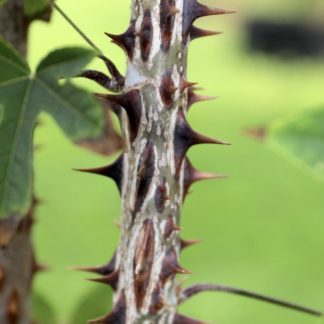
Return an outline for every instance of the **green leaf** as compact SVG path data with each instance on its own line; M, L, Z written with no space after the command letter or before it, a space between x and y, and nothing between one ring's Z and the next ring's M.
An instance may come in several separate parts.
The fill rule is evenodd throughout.
M307 168L316 174L322 176L324 175L324 108L319 109L308 112L289 120L280 121L270 126L267 133L267 138L270 144L282 153L291 158L299 164Z
M94 319L106 314L111 310L112 300L112 293L110 288L104 286L100 287L98 287L93 289L89 292L86 293L79 303L74 312L72 318L69 322L70 324L74 324L87 323L88 320Z
M0 130L0 218L13 214L24 214L30 205L33 186L32 151L33 132L37 117L41 111L45 111L53 117L68 137L75 141L79 141L83 139L97 137L103 130L103 115L101 107L90 94L67 81L63 85L58 83L58 77L71 77L77 74L96 54L92 51L79 48L62 49L55 51L45 58L39 65L36 74L31 74L28 66L15 50L2 39L0 39L0 110L2 106Z
M30 17L42 12L43 11L48 7L49 7L49 3L48 0L24 0L24 11L26 16L29 17Z

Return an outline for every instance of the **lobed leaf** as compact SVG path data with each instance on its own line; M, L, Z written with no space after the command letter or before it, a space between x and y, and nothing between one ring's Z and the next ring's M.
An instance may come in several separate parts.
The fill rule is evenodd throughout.
M0 112L1 119L0 130L0 218L13 214L23 215L30 206L33 186L32 151L33 132L37 117L41 111L45 111L51 115L69 138L75 141L79 141L83 139L97 137L103 132L104 124L102 108L90 94L67 81L62 85L58 79L75 76L96 55L94 51L77 48L71 48L56 50L46 57L40 64L35 74L31 73L29 67L14 49L2 39L0 39Z

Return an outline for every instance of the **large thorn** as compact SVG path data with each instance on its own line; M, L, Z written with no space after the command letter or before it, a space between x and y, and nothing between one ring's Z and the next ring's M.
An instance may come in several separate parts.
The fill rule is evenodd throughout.
M190 39L192 40L204 37L213 36L217 35L222 34L222 32L212 31L201 29L192 25L190 29Z
M115 103L124 108L128 116L131 136L131 142L136 138L140 125L142 112L142 103L139 89L134 89L119 95L109 95L111 94L106 95L96 94L98 98L111 101L111 102Z
M189 88L188 91L188 102L187 109L188 109L193 105L196 103L203 101L205 101L217 99L217 97L207 96L200 95L196 94L196 93L193 88Z
M181 251L187 248L197 244L202 242L200 241L202 240L186 240L180 239L180 247Z
M98 168L88 169L73 169L76 171L95 174L111 178L116 184L120 192L121 192L122 188L121 189L122 184L123 168L123 164L124 158L123 153L114 163L108 166Z
M167 219L164 229L164 238L167 239L170 237L173 232L180 231L183 229L176 224L175 225L174 219L172 215L170 215Z
M116 252L115 252L112 258L107 264L102 266L88 267L75 267L71 268L71 269L79 271L82 271L94 273L105 276L112 274L115 270L116 264Z
M117 270L112 273L101 278L89 279L87 280L91 281L105 284L111 286L111 288L115 291L117 290L119 278L119 270Z
M185 198L191 186L196 182L202 181L204 180L219 179L224 178L227 176L221 174L217 174L211 173L202 172L194 168L188 158L184 158L184 179L183 188L184 192L183 193L183 197Z
M106 35L112 39L113 43L114 43L124 49L130 59L134 58L133 57L134 52L135 48L135 24L136 23L132 22L126 32L122 34L118 35L111 34L109 33L105 33Z
M183 76L181 76L180 81L180 86L179 86L181 94L184 90L185 90L198 84L197 82L190 82L186 80L185 79Z
M160 280L163 285L165 284L165 283L168 279L176 274L192 274L190 271L183 268L179 265L178 260L177 254L174 248L171 248L166 254L164 258L160 275Z
M176 314L173 321L173 324L206 324L206 323L196 320L192 319L182 315L178 314Z
M205 144L216 144L229 145L229 143L207 137L196 132L191 128L186 119L183 110L183 108L179 108L178 113L176 125L174 138L175 160L176 170L178 174L182 162L189 148L194 145Z
M166 72L163 76L161 81L160 90L160 95L163 102L166 108L168 109L172 108L173 104L174 94L175 93L177 89L174 84L171 73L170 72Z
M195 20L201 17L215 15L217 15L235 13L235 11L231 11L222 9L215 8L211 8L207 6L201 4L196 0L187 0L184 2L183 15L183 40L186 41Z
M111 313L97 319L91 320L87 323L92 324L125 324L126 322L126 301L124 293L122 293L122 295L115 305Z

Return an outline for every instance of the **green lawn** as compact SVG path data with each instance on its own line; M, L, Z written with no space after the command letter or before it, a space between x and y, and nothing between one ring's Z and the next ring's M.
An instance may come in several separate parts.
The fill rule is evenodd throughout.
M196 184L183 209L182 225L184 238L202 238L203 243L183 253L181 263L194 273L185 283L204 282L224 283L250 289L324 310L324 263L322 259L324 247L323 233L324 225L324 184L298 169L263 145L244 136L244 127L263 124L280 117L322 105L324 101L323 94L324 66L322 61L282 61L249 54L244 47L243 25L249 8L259 1L247 1L244 9L242 3L227 0L226 7L240 7L242 14L203 20L201 24L217 30L225 30L225 35L198 41L191 45L189 75L190 81L198 81L205 89L204 93L219 96L220 100L200 104L192 108L189 118L194 128L206 134L230 141L233 145L229 147L202 146L191 150L190 155L194 165L203 170L229 174L229 179ZM37 130L36 141L44 146L36 155L36 191L46 202L38 211L35 239L39 259L50 266L50 272L39 275L35 283L36 289L46 296L59 316L59 323L72 324L71 315L85 296L92 294L96 284L85 281L89 276L68 270L67 266L99 264L108 260L118 242L118 228L113 224L120 214L120 200L114 184L107 179L73 172L72 168L101 166L112 161L91 154L70 144L47 116L42 116L45 125ZM180 308L182 313L213 323L232 324L319 324L314 319L296 313L236 297L210 293L195 298ZM76 10L74 0L61 0L62 6L99 46L122 67L125 59L121 51L108 42L103 32L121 33L128 23L129 0L114 5L98 0L80 1ZM38 23L32 28L30 58L33 65L51 49L65 45L84 44L80 37L56 14L51 25ZM110 290L104 286L97 308L101 302L109 304ZM259 4L255 12L262 12ZM86 303L84 309L92 308Z

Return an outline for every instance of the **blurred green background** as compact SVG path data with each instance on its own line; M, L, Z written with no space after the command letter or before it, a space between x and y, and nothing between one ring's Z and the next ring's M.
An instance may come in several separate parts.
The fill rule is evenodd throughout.
M283 60L250 53L246 48L245 24L247 19L253 17L295 20L321 21L323 14L321 1L297 0L284 1L272 0L224 0L212 2L217 6L238 10L236 15L201 19L198 24L209 29L225 31L225 35L193 42L190 49L189 68L189 80L199 82L204 89L203 93L221 97L217 101L202 103L192 108L189 118L194 128L205 134L230 141L231 147L201 146L190 151L190 156L195 166L202 170L228 173L229 179L196 184L185 204L182 214L183 237L188 239L201 238L204 242L184 252L181 258L182 265L195 273L186 279L185 284L205 282L229 284L300 303L324 310L324 239L324 184L293 166L262 144L244 136L244 128L255 125L263 125L278 118L324 105L324 65L321 59ZM42 115L43 126L36 131L36 142L43 147L36 155L36 193L46 201L38 210L35 236L38 258L50 267L50 271L39 275L34 287L47 301L58 315L55 320L48 312L48 323L72 324L85 323L88 318L80 315L81 311L91 311L95 317L106 312L110 301L110 289L105 287L96 288L96 284L85 281L88 275L71 271L66 268L75 265L92 265L104 263L110 258L118 243L119 233L113 221L118 220L120 212L120 199L114 184L107 179L73 172L72 168L103 166L113 160L96 156L70 144L48 116ZM212 323L235 324L315 324L319 322L310 317L254 301L216 293L207 293L189 301L179 310L184 314ZM121 50L109 42L103 32L120 33L125 30L129 20L130 0L114 1L93 0L85 1L60 0L59 3L100 48L124 70L125 58ZM50 25L38 22L33 25L30 36L31 44L29 58L33 66L52 49L68 45L85 45L83 41L56 12ZM83 86L95 88L85 80ZM71 320L78 313L78 319Z

